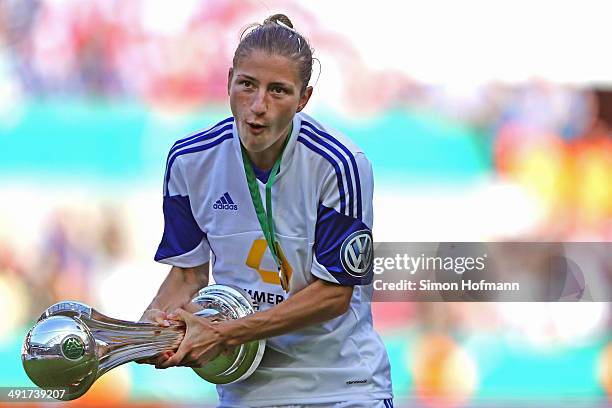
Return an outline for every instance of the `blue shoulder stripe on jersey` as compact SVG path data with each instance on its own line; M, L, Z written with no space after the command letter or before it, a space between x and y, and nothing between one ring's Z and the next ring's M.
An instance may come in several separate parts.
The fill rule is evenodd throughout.
M199 142L212 139L227 131L232 129L232 123L223 127L212 132L204 133L197 135L189 140L179 145L177 141L169 151L166 164L166 169L169 169L168 165L170 162L172 157L175 153L181 149Z
M201 141L210 139L232 128L233 124L225 124L224 126L213 131L209 131L200 133L189 139L179 143L179 142L175 143L170 150L170 154L174 153L180 149L185 147L196 143Z
M300 134L306 135L319 144L326 147L329 151L339 158L343 165L345 172L347 180L347 188L349 199L349 204L348 202L349 210L349 216L353 218L354 208L354 194L351 173L348 162L342 153L318 136L306 129L302 129ZM356 187L359 188L358 184Z
M351 161L352 166L353 166L356 184L357 202L357 216L360 220L362 217L362 207L361 186L358 168L355 158L348 148L328 133L325 132L318 128L308 121L302 120L302 124L307 126L311 128L314 132L327 139L331 141L347 154Z
M171 148L168 154L166 164L166 173L168 169L168 164L170 160L172 154L179 149L200 141L210 139L225 131L230 129L233 124L228 125L224 127L213 132L213 129L218 128L218 127L227 123L233 122L234 118L230 117L203 131L197 133L193 135L186 138L181 139L175 142Z
M181 150L172 156L168 164L165 181L165 186L164 190L167 194L168 190L168 186L170 178L172 165L176 158L182 155L211 149L213 147L218 145L226 140L232 139L234 133L230 132L207 144L197 146Z
M342 174L337 161L335 160L325 152L300 135L299 134L297 141L303 143L307 147L313 151L319 154L329 161L332 165L334 167L337 179L340 198L340 203L341 207L340 211L342 214L346 214L345 191L344 193Z
M234 117L233 116L224 120L205 130L198 132L198 133L182 139L180 139L174 143L173 148L179 144L189 141L201 135L205 134L218 127L234 121Z

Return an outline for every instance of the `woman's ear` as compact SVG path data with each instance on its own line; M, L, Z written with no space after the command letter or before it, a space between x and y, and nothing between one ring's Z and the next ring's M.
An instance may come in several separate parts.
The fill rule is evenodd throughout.
M231 82L233 74L233 69L234 68L230 67L228 73L227 87L228 95L229 97L230 92Z
M312 96L313 88L312 86L308 86L303 93L300 98L300 100L298 104L298 107L296 112L298 112L302 111L307 104L311 96Z

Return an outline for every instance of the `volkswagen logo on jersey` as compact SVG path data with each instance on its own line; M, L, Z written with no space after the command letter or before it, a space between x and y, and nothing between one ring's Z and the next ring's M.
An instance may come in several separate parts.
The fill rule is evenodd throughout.
M364 277L370 270L372 265L373 255L373 245L371 232L368 230L362 230L354 232L345 239L341 247L341 252L340 256L343 267L347 273L355 277Z

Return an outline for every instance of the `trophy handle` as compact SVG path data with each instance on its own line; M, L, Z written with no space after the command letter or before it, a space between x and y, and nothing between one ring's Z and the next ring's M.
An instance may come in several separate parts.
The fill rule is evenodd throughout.
M161 327L155 324L143 322L132 322L114 319L93 310L92 319L84 316L80 318L90 330L96 342L96 350L100 363L97 377L118 366L131 361L152 357L168 350L177 350L184 336L185 329L183 324L174 322L168 327Z

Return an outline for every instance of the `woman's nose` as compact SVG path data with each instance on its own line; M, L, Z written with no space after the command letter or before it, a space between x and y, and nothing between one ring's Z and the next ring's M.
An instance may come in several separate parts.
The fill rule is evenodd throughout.
M257 115L261 115L265 113L267 110L267 104L265 94L265 92L257 91L259 92L256 92L253 98L250 109L253 113Z

